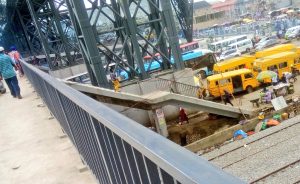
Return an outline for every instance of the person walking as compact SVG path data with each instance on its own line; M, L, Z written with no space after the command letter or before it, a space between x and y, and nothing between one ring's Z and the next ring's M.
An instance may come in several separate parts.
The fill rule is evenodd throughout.
M18 80L16 76L16 72L14 71L14 67L15 65L12 59L4 53L4 48L0 46L0 71L1 77L0 75L0 80L4 79L10 91L12 96L15 98L22 99L22 97L20 93L20 88L18 84Z
M9 55L11 58L11 59L15 61L16 67L18 69L20 77L22 77L24 74L24 72L20 62L21 56L19 52L17 50L15 46L11 46L10 49Z
M232 95L226 90L224 90L224 94L225 92L224 97L224 102L226 106L228 102L230 104L233 106L234 106L231 101L230 99Z

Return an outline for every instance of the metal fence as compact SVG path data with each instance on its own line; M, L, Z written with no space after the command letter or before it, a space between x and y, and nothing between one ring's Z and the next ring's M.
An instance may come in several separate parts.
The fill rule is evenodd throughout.
M151 184L165 183L166 184L173 183L177 184L184 183L207 183L211 184L218 183L243 183L240 180L226 173L207 162L207 161L170 141L117 112L60 82L47 74L26 63L22 62L25 73L27 77L52 113L58 121L77 149L81 157L94 175L100 183L107 184L113 183L120 184L124 183L129 184L138 184L142 183Z
M156 85L156 89L159 90L165 91L169 91L173 93L179 94L192 97L197 97L197 95L198 87L196 86L191 85L178 82L171 80L160 78L155 78Z

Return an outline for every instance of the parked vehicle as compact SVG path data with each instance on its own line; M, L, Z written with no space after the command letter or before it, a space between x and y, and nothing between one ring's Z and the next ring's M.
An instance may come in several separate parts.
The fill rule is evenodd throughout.
M259 82L257 81L255 76L251 70L249 69L238 69L240 70L231 71L220 74L216 74L208 77L207 79L207 83L209 94L213 97L219 97L224 94L224 90L228 91L230 93L234 93L239 92L246 91L249 93L253 92L254 89L259 86Z
M222 52L219 58L219 61L224 61L224 60L239 56L241 56L241 52L237 49L232 49Z
M215 53L220 53L223 49L224 51L226 47L231 44L247 39L247 36L245 35L240 35L242 36L237 36L229 38L227 38L227 39L212 43L208 44L208 49L213 51Z
M245 68L250 69L254 68L253 67L253 64L256 58L253 56L247 55L243 55L240 57L238 57L227 60L223 62L217 63L214 66L214 70L213 68L214 74L226 72L236 70Z
M199 43L195 41L193 42L180 45L181 53L182 51L182 57L185 67L190 68L197 71L201 76L202 80L209 76L213 74L213 65L218 61L213 53L213 52L207 49L203 49L199 48ZM144 60L144 66L146 71L149 72L153 72L161 70L161 65L162 59L159 53L154 54L156 55L152 56L147 55L143 58ZM174 61L172 56L171 59L171 63L175 62Z
M250 39L247 39L240 41L229 45L228 48L233 49L235 49L242 53L246 52L250 52L253 47L252 41Z
M255 55L256 58L261 58L275 54L283 52L292 51L296 51L297 48L296 47L294 44L280 44L282 45L278 45L267 49L265 49L261 51L256 52ZM300 48L299 50L299 55L300 53Z
M277 39L270 39L263 42L261 42L261 43L256 45L255 50L259 51L260 50L273 46L277 44L278 43Z
M277 36L270 36L262 38L259 40L260 41L256 43L254 47L255 47L261 44L266 41L271 40L277 40Z
M255 60L254 66L254 70L258 72L260 71L264 71L269 70L278 73L278 77L281 79L283 73L286 72L292 72L292 66L296 67L296 65L294 66L296 60L297 61L299 62L299 55L295 52L283 52L281 53L275 54L273 55L258 59Z
M296 27L292 27L287 30L285 34L285 39L290 40L296 38L298 38L300 35L300 26L294 26Z

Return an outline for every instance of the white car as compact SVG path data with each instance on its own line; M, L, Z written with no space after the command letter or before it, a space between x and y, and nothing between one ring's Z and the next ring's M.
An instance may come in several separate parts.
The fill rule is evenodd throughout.
M269 40L277 40L277 36L267 36L269 37L265 37L260 40L259 41L259 42L255 44L255 48L256 47L259 45L260 45Z
M255 50L257 51L262 50L269 47L276 45L278 43L277 39L270 39L268 40L267 40L263 42L260 42L262 43L256 45Z
M300 26L294 26L296 27L289 28L285 34L285 39L290 40L296 38L300 36Z
M229 49L231 50L227 50L223 52L222 52L219 58L219 61L223 61L227 59L239 56L241 56L241 52L239 50L235 49Z

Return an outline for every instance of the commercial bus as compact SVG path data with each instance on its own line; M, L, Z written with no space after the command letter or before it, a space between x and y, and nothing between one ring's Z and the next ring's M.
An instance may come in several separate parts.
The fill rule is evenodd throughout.
M190 68L194 69L192 70L197 70L203 79L213 74L213 67L217 60L215 56L212 51L205 49L198 48L200 47L199 46L198 42L194 41L195 42L192 42L180 45L181 53L182 53L182 57L185 67ZM152 73L150 72L159 71L161 68L161 57L158 53L152 57L148 55L144 57L144 66L146 71ZM171 63L175 63L172 57L171 59Z
M286 72L291 72L292 68L295 64L296 61L299 62L299 55L295 52L284 52L280 53L269 56L262 58L256 59L254 63L254 71L260 72L258 71L264 71L268 70L276 72L279 76L277 77L281 78L283 73Z
M256 79L256 77L250 69L238 69L240 70L231 71L219 74L217 74L207 77L207 85L209 93L212 97L219 97L223 95L224 95L224 90L225 90L233 94L239 92L246 91L249 93L253 92L254 89L259 86L259 82Z
M229 46L231 44L247 39L247 36L245 35L239 35L241 36L237 36L229 38L216 42L208 44L208 49L214 52L215 53L222 53L220 52L226 50L227 46Z
M247 69L251 69L253 68L253 64L256 58L254 56L246 55L242 55L242 56L230 59L223 62L216 63L214 66L213 70L215 74L225 72L232 71L234 70L246 68Z
M283 52L291 51L296 52L297 50L296 46L293 44L280 44L282 45L278 45L261 51L259 51L255 53L255 57L258 59L259 58L261 58L272 55Z
M253 47L252 41L250 39L246 39L241 41L228 45L227 49L235 49L242 53L248 52L249 53Z

